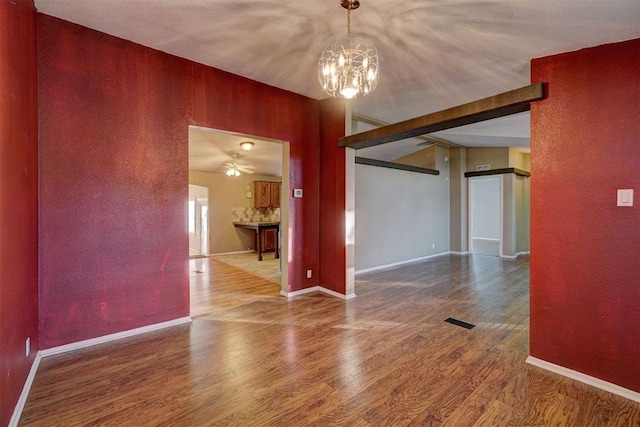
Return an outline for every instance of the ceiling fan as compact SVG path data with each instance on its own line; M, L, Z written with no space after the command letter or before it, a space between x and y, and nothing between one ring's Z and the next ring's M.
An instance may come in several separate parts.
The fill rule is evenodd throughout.
M241 172L249 174L253 174L255 172L255 168L253 165L243 164L238 164L238 159L240 156L236 153L231 153L230 156L233 159L229 162L225 163L225 169L226 167L225 174L228 176L236 176L234 177L240 176Z

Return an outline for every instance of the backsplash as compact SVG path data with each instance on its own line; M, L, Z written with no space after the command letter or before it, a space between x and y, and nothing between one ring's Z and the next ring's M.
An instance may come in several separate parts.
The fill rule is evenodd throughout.
M232 222L273 222L280 221L280 208L265 208L243 207L232 207Z

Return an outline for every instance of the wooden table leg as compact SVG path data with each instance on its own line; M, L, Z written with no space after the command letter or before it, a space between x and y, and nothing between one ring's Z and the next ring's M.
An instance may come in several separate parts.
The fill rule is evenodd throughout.
M256 231L257 235L257 245L258 257L258 261L262 261L263 260L261 248L261 231L259 227L258 227Z

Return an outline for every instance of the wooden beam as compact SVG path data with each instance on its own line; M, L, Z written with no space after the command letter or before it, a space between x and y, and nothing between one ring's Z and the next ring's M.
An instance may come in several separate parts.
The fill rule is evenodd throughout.
M355 157L355 163L358 164L380 167L420 173L434 175L438 175L441 173L437 170L431 169L391 162L367 158L359 157Z
M536 83L528 86L444 110L364 132L340 138L338 143L338 147L347 147L357 149L365 148L465 125L527 111L531 108L529 102L543 99L545 95L543 83Z
M530 172L515 168L505 168L501 169L494 169L483 171L477 171L465 172L464 176L468 178L471 177L485 176L503 174L513 173L517 175L517 176L530 177Z
M352 113L352 121L358 122L365 123L376 127L377 128L383 127L389 125L389 123L358 113ZM463 147L459 144L457 144L441 138L430 135L422 135L415 138L444 147L450 148Z

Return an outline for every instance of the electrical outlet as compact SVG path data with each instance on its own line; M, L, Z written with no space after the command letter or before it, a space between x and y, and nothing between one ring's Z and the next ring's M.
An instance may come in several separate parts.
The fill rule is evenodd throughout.
M25 357L29 357L30 353L30 337L27 337L25 345Z
M312 270L308 269L306 274L308 279L312 278Z
M436 246L435 243L432 243L432 249L435 249Z

